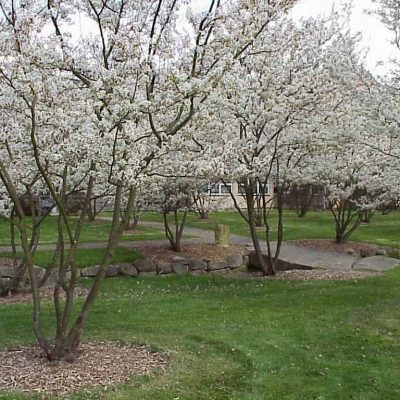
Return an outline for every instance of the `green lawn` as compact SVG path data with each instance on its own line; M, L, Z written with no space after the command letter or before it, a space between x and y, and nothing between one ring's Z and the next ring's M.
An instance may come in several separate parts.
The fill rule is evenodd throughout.
M294 211L286 210L284 213L284 240L305 239L334 239L334 221L330 212L315 211L309 212L305 218L299 218ZM361 225L349 240L374 243L384 246L400 247L400 210L386 215L376 214L370 223ZM221 223L229 225L232 233L245 236L249 236L247 225L236 211L211 212L208 220L199 220L194 213L188 214L187 226L209 229L214 229L216 223ZM145 221L156 221L161 222L161 216L156 213L144 213L141 219ZM271 211L271 227L273 232L276 231L276 210ZM260 238L264 237L262 231L260 231Z
M153 377L134 378L130 384L119 385L115 391L81 391L68 399L153 400L238 400L317 399L398 400L400 396L400 268L378 277L348 281L323 281L291 282L267 280L239 280L215 277L117 278L104 281L102 294L92 312L85 334L85 340L121 340L145 344L166 353L171 360L166 373L156 372ZM34 342L30 324L31 305L11 304L1 307L0 332L0 348ZM27 395L2 392L0 399L41 399L39 394ZM47 332L53 316L50 307L44 307Z
M105 249L78 249L76 256L76 263L77 267L84 267L98 265L101 261L105 251ZM119 247L115 249L113 257L110 264L115 264L119 263L132 262L139 257L137 250ZM34 259L34 263L39 266L46 267L50 264L54 253L51 251L44 251L40 250L36 252ZM11 253L4 252L0 253L0 257L12 257ZM22 257L22 253L18 255Z
M110 221L98 219L95 222L87 223L84 227L81 237L81 243L98 242L103 242L108 240L108 235L110 228ZM142 226L138 226L133 233L126 232L121 239L125 241L138 240L147 240L164 239L165 235L163 230ZM40 243L45 244L55 243L57 239L57 217L50 216L46 218L41 227ZM10 233L8 223L3 220L0 220L0 245L10 245ZM77 219L71 216L71 223L73 224Z
M334 228L333 219L330 212L309 212L305 218L298 218L294 211L286 210L284 214L284 240L305 239L334 239ZM369 224L362 224L351 238L351 240L374 243L384 246L400 247L400 210L385 216L377 213ZM229 225L232 233L245 236L249 236L247 225L236 211L211 212L208 220L199 220L193 212L188 215L187 226L213 230L216 223L223 223ZM93 223L89 223L84 228L81 239L82 243L106 241L110 227L110 221L100 219ZM152 240L165 239L164 230L139 224L133 233L128 232L122 237L123 241L140 240ZM41 244L55 243L57 235L57 217L49 217L43 224L41 232ZM4 221L0 221L0 245L10 245L9 227ZM162 216L157 213L145 213L141 216L143 221L149 221L162 222ZM272 233L275 233L276 213L273 209L271 216ZM260 237L263 238L263 231L260 229Z

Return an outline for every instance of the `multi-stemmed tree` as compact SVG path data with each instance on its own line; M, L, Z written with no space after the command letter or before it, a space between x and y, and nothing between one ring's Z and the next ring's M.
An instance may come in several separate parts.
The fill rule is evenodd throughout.
M258 262L264 274L269 275L276 274L283 234L282 215L282 196L288 184L310 154L323 142L327 126L333 126L337 118L336 109L343 100L342 93L346 85L342 78L356 59L354 52L354 39L343 34L336 14L328 20L309 20L298 24L283 15L270 24L247 51L246 58L238 60L233 69L222 80L219 95L211 98L212 106L207 106L210 136L206 137L208 149L212 157L208 168L212 175L237 180L242 186L247 206L243 211L236 202L236 207L244 219L248 223ZM266 185L272 180L275 186L275 204L278 214L276 225L277 244L274 249L271 244L271 222ZM265 228L264 234L267 251L265 258L255 223L256 204L257 198L261 198L261 205Z
M0 82L1 88L0 177L14 214L11 224L19 231L24 261L29 273L34 303L33 326L39 344L49 359L74 359L84 327L115 247L127 222L137 187L146 179L146 172L155 160L174 163L173 150L186 137L180 133L189 123L225 74L261 34L273 16L291 6L294 1L282 0L257 2L240 0L229 3L211 0L209 9L200 16L191 15L194 36L183 34L177 27L178 13L185 0L92 0L74 1L34 0L26 2L0 0ZM58 210L58 238L51 267L56 273L57 281L54 287L54 301L56 324L54 340L46 337L42 329L41 303L28 235L28 222L21 203L21 196L29 185L48 193ZM112 187L114 211L109 238L99 272L81 308L77 309L74 298L79 272L74 262L81 232L87 218L90 202L106 186ZM71 190L79 190L85 195L78 221L72 224L66 213L66 197ZM78 39L70 34L79 13L90 29ZM67 298L64 303L61 297L63 292ZM125 209L121 221L120 210Z

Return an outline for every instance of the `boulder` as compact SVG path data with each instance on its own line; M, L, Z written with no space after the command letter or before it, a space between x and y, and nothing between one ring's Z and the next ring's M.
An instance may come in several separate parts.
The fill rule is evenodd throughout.
M172 268L171 263L163 261L158 261L157 264L157 273L160 275L168 274L172 273Z
M56 268L52 270L45 283L46 286L52 286L56 284L58 277L58 268L57 270ZM66 282L68 282L72 279L71 278L72 275L70 270L66 272ZM78 276L81 276L81 271L82 270L78 271Z
M195 258L193 258L189 260L189 267L190 271L194 271L203 270L203 271L207 270L208 264L204 260Z
M360 252L361 257L367 258L365 257L371 257L376 255L376 250L374 249L361 249Z
M314 269L312 266L280 259L279 260L277 267L277 271L302 270L310 270ZM256 251L253 251L249 253L249 267L261 270L261 266L256 255ZM266 263L268 259L267 255L263 254L263 259L264 259Z
M227 263L229 268L234 269L238 268L243 265L244 261L243 256L240 254L234 254L229 256L228 256L226 260Z
M149 259L141 259L135 261L134 264L139 273L148 273L152 272L156 273L157 269L157 265L156 264L153 260Z
M3 278L5 277L1 278L0 276L0 287L1 289L3 284L3 287L9 287L11 284L11 278Z
M278 265L277 267L277 271L283 271L302 270L312 270L317 268L315 267L299 263L293 262L292 262L285 260L279 259Z
M109 265L106 272L106 277L114 277L118 275L119 271L119 266L117 265Z
M137 276L138 274L138 272L136 268L133 264L121 264L119 268L119 274L125 276Z
M181 257L174 257L171 264L172 265L172 269L175 274L180 275L188 273L189 269L189 264L187 260L185 258Z
M157 272L155 271L151 272L140 272L140 276L157 276Z
M14 268L12 267L0 267L0 276L4 278L14 278L15 274Z
M224 275L233 274L233 271L229 268L224 268L226 269L222 269L210 271L207 273L210 275Z
M384 271L389 270L394 268L400 265L400 260L398 259L382 256L374 256L361 259L352 265L353 270L363 270Z
M99 271L100 269L100 267L98 266L91 266L93 267L89 267L83 268L81 270L81 276L84 277L95 277Z
M199 276L208 275L207 271L203 270L196 270L194 271L193 272L192 270L191 275L195 276Z
M13 267L4 267L0 268L0 274L4 279L8 279L10 282L14 277L15 279L16 271ZM38 266L34 266L33 268L36 275L38 282L42 279L45 274L46 270L43 268ZM24 275L22 278L22 282L27 285L30 284L30 276L27 268Z
M46 269L42 267L38 266L34 266L34 270L36 274L36 276L39 281L44 277L46 273Z
M380 248L379 247L376 251L376 255L381 256L386 256L387 254L387 253L386 249Z
M214 271L228 268L228 264L226 261L220 260L213 260L209 262L208 267L208 271Z
M389 247L391 248L389 248L384 249L386 250L386 254L387 256L392 258L396 258L400 259L400 249L396 248Z

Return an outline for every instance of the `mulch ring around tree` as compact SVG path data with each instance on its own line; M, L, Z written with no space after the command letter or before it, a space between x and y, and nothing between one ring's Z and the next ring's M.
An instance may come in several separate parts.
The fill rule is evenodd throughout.
M28 291L24 292L21 292L10 295L5 296L0 298L0 305L6 304L10 304L27 303L32 302L32 293ZM53 300L53 295L54 289L50 287L40 289L40 299L44 301L49 301ZM86 297L90 289L83 287L78 286L75 290L75 298ZM61 296L63 298L65 298L65 292L62 291Z
M164 245L156 246L143 246L136 249L141 253L144 258L152 259L154 261L170 261L175 257L197 258L201 259L218 260L224 259L231 255L240 254L246 254L247 252L245 246L233 245L226 247L221 247L211 244L190 244L192 245L184 244L180 252L175 252L169 249L169 247Z
M80 349L82 352L79 358L72 363L64 362L49 362L38 347L20 347L0 352L0 390L29 392L42 394L42 399L49 399L56 395L62 395L74 392L84 388L88 391L98 388L106 389L114 387L118 383L127 382L134 376L151 374L157 368L165 369L167 362L161 355L143 347L129 344L122 344L114 342L81 343Z
M328 239L301 239L299 240L292 240L287 242L297 246L310 248L318 250L322 250L335 251L342 253L359 253L362 251L373 252L377 250L378 246L373 244L361 242L349 241L343 243L339 243L334 240Z

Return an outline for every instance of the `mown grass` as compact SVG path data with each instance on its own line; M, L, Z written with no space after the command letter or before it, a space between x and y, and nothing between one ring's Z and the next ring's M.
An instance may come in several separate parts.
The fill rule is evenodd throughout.
M333 239L335 235L333 217L329 211L310 211L305 218L299 218L293 210L284 210L284 240L309 239ZM377 213L369 224L362 224L350 238L352 240L373 243L383 246L400 247L400 211L396 211L386 215ZM207 220L199 220L194 213L189 213L187 220L187 226L213 230L217 223L222 223L230 226L231 233L245 236L249 236L249 231L245 222L236 211L212 212ZM98 242L106 242L110 227L110 221L98 219L96 222L86 224L81 237L81 243ZM133 233L128 232L122 236L122 241L147 240L161 240L166 238L162 229L141 225L139 224ZM51 216L42 224L40 244L56 243L57 235L57 222L56 217ZM10 245L10 239L9 228L6 222L0 220L0 245ZM160 213L149 212L142 215L142 221L162 222L162 217ZM276 232L276 210L271 210L271 234L273 239ZM261 228L258 236L263 239L264 234ZM109 213L102 216L109 217Z
M98 242L107 242L111 224L109 220L104 220L98 219L94 222L90 222L86 223L83 229L80 240L81 243ZM132 234L128 231L123 235L122 240L126 241L139 240L151 240L164 239L165 235L162 230L150 227L138 226ZM41 225L40 236L40 244L51 244L56 242L58 233L57 228L57 217L53 216L48 216ZM0 245L9 246L11 241L9 224L5 220L0 220ZM76 222L78 218L73 217L69 218L73 227ZM30 218L27 223L31 223ZM17 243L20 241L17 237Z
M268 280L243 280L213 277L119 278L109 279L104 282L101 296L91 313L84 340L120 340L144 344L164 352L171 361L166 372L155 371L153 376L139 378L105 391L92 388L67 397L75 400L100 399L205 400L328 399L389 400L400 399L400 268L379 277L348 281L325 281L291 282ZM33 343L30 322L31 305L14 304L1 307L0 332L0 348ZM0 399L41 399L40 394L0 393ZM44 307L45 330L49 333L53 315L50 307Z
M284 210L284 240L309 239L334 239L335 235L334 230L334 221L332 215L329 211L311 211L303 218L299 218L293 210ZM351 237L350 240L373 243L384 246L400 247L400 211L394 211L388 215L376 214L369 224L362 224ZM194 213L188 214L187 226L208 229L213 229L217 223L222 223L230 226L231 233L245 236L249 236L249 231L245 222L236 211L221 211L210 213L208 220L199 220ZM146 221L154 221L161 222L161 216L156 213L144 213L142 219ZM276 210L271 210L271 228L272 238L276 233ZM260 238L263 238L264 233L261 229L259 233Z
M100 264L106 249L96 248L94 249L78 249L76 253L76 267L84 267L98 265ZM128 262L132 262L140 256L137 250L121 247L117 247L114 251L110 264L115 264ZM53 251L48 251L38 250L34 256L34 264L43 267L48 267L51 263L54 253ZM0 258L7 257L11 258L13 253L4 252L0 254ZM19 257L22 257L22 253L18 253Z

